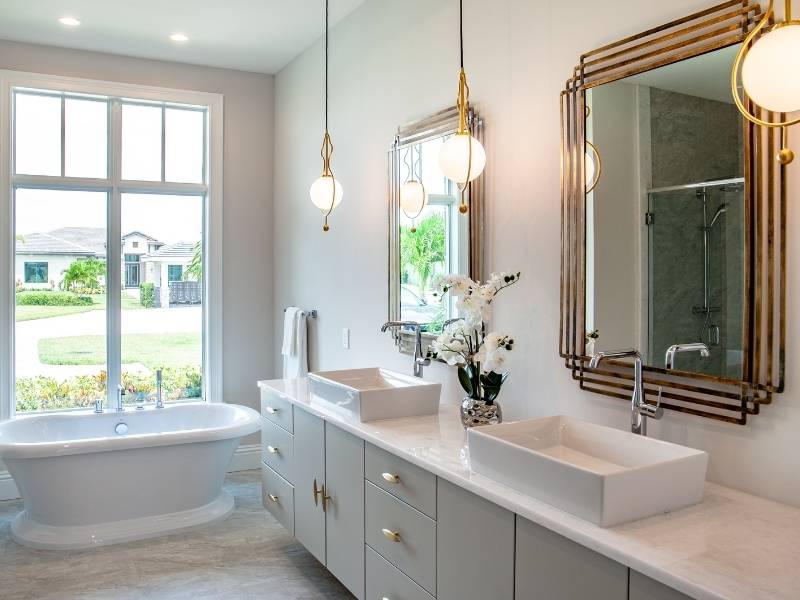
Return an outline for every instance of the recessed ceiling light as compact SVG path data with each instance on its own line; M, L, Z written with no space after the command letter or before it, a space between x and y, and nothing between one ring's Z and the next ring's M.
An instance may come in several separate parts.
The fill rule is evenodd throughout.
M67 16L57 19L62 25L70 27L76 27L80 25L81 21L73 17Z
M181 33L174 33L169 36L172 41L177 42L186 42L190 39L185 34Z

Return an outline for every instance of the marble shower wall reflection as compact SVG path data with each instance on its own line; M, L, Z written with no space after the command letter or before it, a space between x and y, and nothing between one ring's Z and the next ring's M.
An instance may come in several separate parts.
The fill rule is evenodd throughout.
M709 345L712 355L705 359L696 354L677 355L674 369L740 378L743 345L744 249L743 125L727 88L734 47L595 88L588 93L587 139L593 142L602 157L602 176L595 190L587 195L587 331L599 330L595 351L633 346L641 350L650 366L665 367L665 351L671 344L703 341Z

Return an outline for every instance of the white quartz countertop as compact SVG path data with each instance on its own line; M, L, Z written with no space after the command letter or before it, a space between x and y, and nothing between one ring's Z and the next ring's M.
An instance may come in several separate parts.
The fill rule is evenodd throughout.
M707 482L704 502L681 510L609 528L602 528L471 471L466 435L460 423L457 405L442 405L439 415L362 423L337 413L328 403L310 397L306 379L259 381L259 387L272 388L300 407L365 440L488 500L698 600L733 600L800 599L800 509Z

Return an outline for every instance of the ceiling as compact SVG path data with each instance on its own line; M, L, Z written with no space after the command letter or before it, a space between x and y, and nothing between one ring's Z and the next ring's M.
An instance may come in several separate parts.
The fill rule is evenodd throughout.
M147 58L265 73L276 73L324 33L324 0L0 0L0 39L19 41ZM333 25L359 6L365 0L335 0L330 6L330 20ZM58 19L66 15L82 21L79 27L72 28L59 24ZM175 43L168 37L177 31L190 37L187 43Z
M624 79L625 83L632 83L654 87L670 91L732 104L733 100L730 85L730 79L732 67L739 45L725 48L662 67Z

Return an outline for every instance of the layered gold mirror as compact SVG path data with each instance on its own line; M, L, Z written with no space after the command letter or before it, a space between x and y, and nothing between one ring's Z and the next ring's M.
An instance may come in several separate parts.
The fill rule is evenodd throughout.
M622 362L591 370L587 359L597 352L636 347L645 361L645 389L652 397L660 392L664 408L742 424L783 387L786 171L773 160L779 142L774 133L744 120L735 106L730 87L731 69L741 42L759 20L761 9L757 3L727 2L585 54L562 95L563 177L561 323L561 354L583 389L628 399L632 388L632 370Z
M468 207L468 213L460 213L461 195L455 183L445 176L439 166L440 147L458 130L459 116L457 108L452 107L398 128L398 132L389 152L389 280L388 284L389 320L421 323L424 337L433 338L438 334L446 321L457 317L454 302L448 298L442 299L434 294L434 282L443 275L459 273L478 279L482 277L483 235L483 201L482 176L470 182L464 194L464 201ZM471 111L468 116L468 125L472 135L482 141L482 121ZM411 326L396 332L400 351L410 351Z

